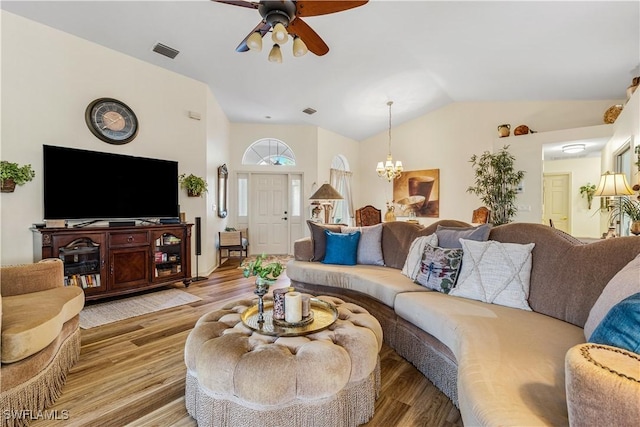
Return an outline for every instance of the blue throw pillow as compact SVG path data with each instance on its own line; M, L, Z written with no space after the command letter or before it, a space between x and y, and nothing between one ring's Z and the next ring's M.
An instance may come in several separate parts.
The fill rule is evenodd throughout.
M350 265L356 265L357 259L357 249L361 233L359 231L352 233L336 233L326 230L324 231L326 238L326 249L325 256L321 263L329 264Z
M599 325L595 329L589 340L590 342L622 348L636 353L640 353L640 293L636 293L628 297L617 304L610 310Z

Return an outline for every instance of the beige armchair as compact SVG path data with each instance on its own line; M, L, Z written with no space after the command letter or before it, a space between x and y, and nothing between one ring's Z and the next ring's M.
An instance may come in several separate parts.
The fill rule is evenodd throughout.
M2 426L27 425L29 413L36 413L52 405L60 394L68 371L79 359L81 342L80 341L79 314L84 305L84 292L80 287L64 286L63 262L58 259L49 259L33 264L5 267L0 268L0 296L1 318L0 322L1 336L0 344L1 362L0 407L8 411L9 417L2 416Z

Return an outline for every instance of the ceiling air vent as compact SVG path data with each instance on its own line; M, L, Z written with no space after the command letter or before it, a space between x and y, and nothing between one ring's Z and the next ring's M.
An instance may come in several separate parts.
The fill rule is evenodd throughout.
M155 52L170 58L173 59L179 54L179 51L163 44L159 43L158 43L151 49Z
M311 115L317 112L318 111L312 108L309 107L301 111L309 115Z

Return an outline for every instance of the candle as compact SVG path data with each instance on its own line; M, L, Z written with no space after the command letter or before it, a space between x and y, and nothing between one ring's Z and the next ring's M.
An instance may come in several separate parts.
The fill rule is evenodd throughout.
M291 323L300 322L302 319L302 303L301 294L298 292L288 292L285 296L285 321Z
M301 299L302 301L302 316L303 318L307 318L310 314L310 299L309 295L302 295Z

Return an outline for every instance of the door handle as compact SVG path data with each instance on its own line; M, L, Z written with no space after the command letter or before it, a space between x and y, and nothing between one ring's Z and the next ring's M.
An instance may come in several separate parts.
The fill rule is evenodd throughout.
M286 221L288 218L286 217L282 217L281 219Z

